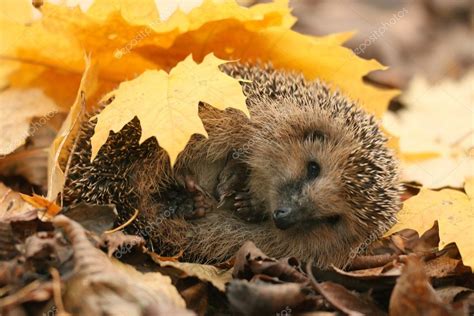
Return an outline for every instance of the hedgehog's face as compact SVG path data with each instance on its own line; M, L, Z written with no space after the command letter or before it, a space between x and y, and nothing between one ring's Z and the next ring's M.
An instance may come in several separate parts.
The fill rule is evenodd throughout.
M291 134L284 138L280 138L281 142L267 154L273 158L267 160L268 164L263 172L255 170L262 177L267 178L262 182L270 184L264 191L266 208L274 222L277 228L284 230L295 228L302 231L307 230L334 228L342 227L347 220L346 214L350 211L344 197L344 190L341 175L344 159L348 155L344 148L339 148L332 143L327 133L316 129Z
M305 234L310 233L320 239L328 238L353 237L358 240L371 229L367 226L370 220L362 220L374 209L368 209L373 202L363 189L354 191L350 185L360 180L371 182L376 188L381 178L380 174L362 170L357 165L354 169L354 155L363 158L364 152L361 148L361 142L349 133L344 120L330 118L328 114L313 108L303 110L294 108L283 116L274 116L275 128L267 134L259 134L251 164L253 168L253 191L264 204L276 227L294 234ZM379 225L374 219L373 225Z

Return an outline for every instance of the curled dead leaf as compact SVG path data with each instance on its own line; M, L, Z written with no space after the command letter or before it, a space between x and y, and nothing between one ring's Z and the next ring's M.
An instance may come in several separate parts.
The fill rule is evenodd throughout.
M451 315L450 308L444 304L431 285L428 277L423 270L423 265L419 259L415 256L406 257L406 264L400 277L397 282L390 299L390 305L389 309L390 315L396 316L415 315L433 315L446 316Z
M87 238L84 229L77 223L62 215L54 217L53 223L64 230L66 235L71 241L74 254L76 273L67 283L68 290L64 298L65 307L81 314L87 314L94 315L104 313L135 315L141 315L146 312L161 315L172 313L178 315L190 315L194 314L184 309L184 302L169 278L157 272L143 274L132 267L116 261L111 261L104 253L93 247Z

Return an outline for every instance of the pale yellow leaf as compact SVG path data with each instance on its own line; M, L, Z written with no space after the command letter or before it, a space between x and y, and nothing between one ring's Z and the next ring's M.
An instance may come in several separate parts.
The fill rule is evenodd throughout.
M40 125L44 125L52 117L59 111L54 102L39 89L33 88L31 89L10 89L0 92L0 155L6 155L12 152L19 147L24 144L27 137L32 135L36 132ZM39 125L29 125L34 117L40 117Z
M411 83L408 89L401 97L402 102L407 105L407 109L401 111L396 114L388 112L384 119L384 125L391 133L400 137L400 147L402 162L402 180L409 181L416 181L430 188L438 188L447 186L462 187L465 177L474 177L474 69L460 80L446 80L434 85L429 84L427 80L417 77Z
M86 66L77 94L76 100L72 106L67 117L51 146L48 159L48 191L47 198L53 201L62 190L65 182L65 176L64 172L69 154L68 150L72 150L74 138L79 130L85 114L85 103L89 97L93 94L97 87L97 71L96 64L91 62L89 58L86 58Z
M449 243L455 242L461 254L464 264L474 267L474 194L473 190L474 182L474 178L471 178L466 181L466 190L467 194L453 189L444 189L440 191L434 191L424 188L420 192L420 193L404 202L403 208L398 214L398 223L385 235L388 235L406 228L415 229L418 233L422 234L433 226L434 220L439 222L440 249Z
M30 210L34 209L34 207L21 198L20 193L14 191L0 182L0 219L5 217L24 212Z
M0 3L0 19L13 21L19 23L30 23L33 19L34 13L36 10L32 5L31 0L2 0Z
M173 68L169 74L163 71L147 71L135 79L121 84L117 90L106 97L114 96L114 100L97 116L97 123L94 134L91 140L92 148L92 160L96 156L100 148L106 141L110 131L117 132L137 115L142 128L141 142L153 136L157 138L160 146L168 152L172 164L179 153L185 146L192 134L207 134L198 115L198 105L200 100L220 109L231 107L238 109L248 114L242 89L238 81L220 71L218 66L226 62L210 54L200 64L196 64L190 56Z

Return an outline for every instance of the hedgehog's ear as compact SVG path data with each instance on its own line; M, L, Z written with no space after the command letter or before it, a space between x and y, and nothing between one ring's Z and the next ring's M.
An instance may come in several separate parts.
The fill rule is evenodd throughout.
M326 139L326 135L321 131L319 130L311 130L304 133L304 140L307 141L313 142L318 141L322 142L323 141Z

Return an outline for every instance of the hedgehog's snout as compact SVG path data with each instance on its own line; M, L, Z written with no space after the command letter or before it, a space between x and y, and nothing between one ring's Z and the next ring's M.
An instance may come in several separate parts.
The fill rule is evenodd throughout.
M294 225L296 222L294 214L294 209L290 207L282 207L277 209L273 212L272 217L276 227L280 229L287 229Z

